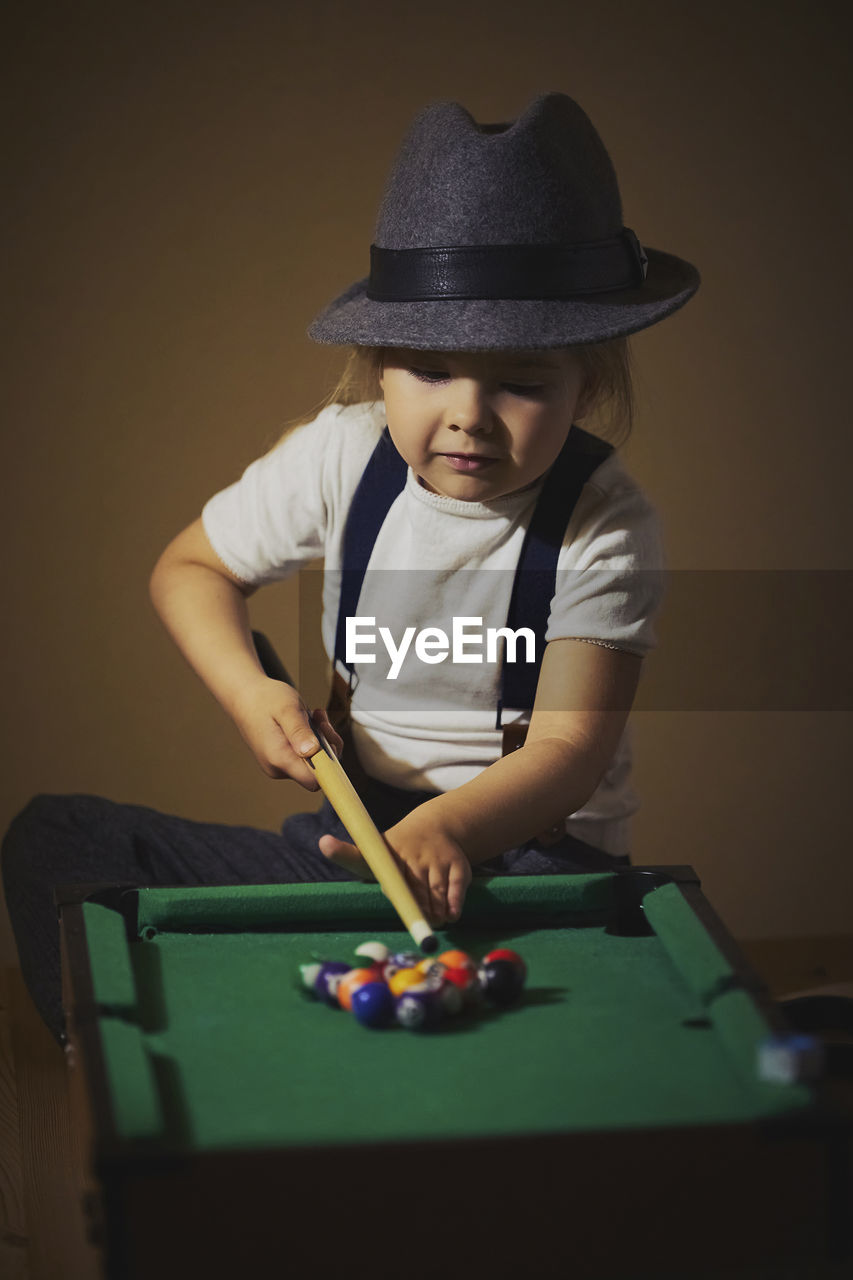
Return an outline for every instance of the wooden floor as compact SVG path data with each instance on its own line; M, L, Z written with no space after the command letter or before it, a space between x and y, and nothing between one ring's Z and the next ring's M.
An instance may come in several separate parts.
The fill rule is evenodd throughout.
M103 1280L99 1250L88 1240L83 1207L87 1175L86 1156L76 1145L69 1116L68 1075L64 1054L47 1032L33 1006L17 969L0 970L0 1280ZM775 996L834 986L853 995L853 935L849 937L743 942L742 947ZM808 1268L747 1274L738 1268L719 1280L848 1280L853 1268L814 1264ZM695 1280L716 1280L703 1274ZM845 1084L843 1098L852 1096Z
M88 1242L82 1209L86 1172L85 1154L76 1146L69 1113L67 1069L64 1054L45 1028L16 969L0 970L0 1277L4 1280L99 1280L102 1274L99 1252Z

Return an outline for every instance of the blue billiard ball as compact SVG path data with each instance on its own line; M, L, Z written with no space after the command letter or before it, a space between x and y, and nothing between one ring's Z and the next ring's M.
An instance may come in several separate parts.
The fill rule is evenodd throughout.
M352 993L352 1011L357 1021L365 1026L376 1028L388 1025L393 1020L394 1002L390 990L383 981L367 982Z

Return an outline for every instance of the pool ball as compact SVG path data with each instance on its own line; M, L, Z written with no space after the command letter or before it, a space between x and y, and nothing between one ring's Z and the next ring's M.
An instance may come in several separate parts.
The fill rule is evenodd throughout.
M414 969L421 959L419 955L409 952L390 954L381 966L383 979L387 982L399 971L405 969Z
M315 985L321 966L319 962L302 963L299 967L300 978L301 984L307 992L316 995Z
M421 980L429 987L436 989L445 983L447 970L446 966L440 962L432 960L424 960L416 968L416 972L421 976Z
M352 996L357 989L367 983L378 981L378 972L373 968L356 968L351 970L340 979L337 988L337 999L341 1007L350 1012L352 1005Z
M398 1024L410 1030L432 1030L440 1024L442 1011L437 993L426 990L418 990L410 989L395 1000L394 1015Z
M351 966L343 962L333 961L320 964L314 983L314 991L318 997L333 1007L337 1007L338 1003L337 988L344 975L349 973Z
M474 1006L481 1002L482 996L482 984L478 971L472 963L469 967L448 967L445 972L445 981L455 986L460 993L464 1004L469 1007Z
M366 958L380 964L385 962L388 958L389 954L389 947L380 941L366 941L358 946L354 951L357 956Z
M379 1028L387 1025L392 1021L394 1014L394 1000L386 984L381 981L371 981L357 988L352 994L351 1006L353 1015L360 1024L372 1028Z
M491 951L483 957L482 964L486 964L494 960L506 960L516 965L521 971L525 978L527 974L527 968L524 960L518 952L508 948L498 948Z
M398 970L387 978L387 984L394 998L400 996L409 988L413 987L426 986L426 981L423 975L415 968L404 968Z
M502 959L492 959L483 961L479 971L480 983L486 1000L495 1005L503 1007L513 1004L519 997L525 984L525 975L521 968L510 960Z
M443 1016L456 1016L462 1012L465 1003L462 990L451 981L443 977L435 993L436 997Z
M468 953L458 949L451 949L440 954L436 959L450 969L470 968L475 969L474 962Z

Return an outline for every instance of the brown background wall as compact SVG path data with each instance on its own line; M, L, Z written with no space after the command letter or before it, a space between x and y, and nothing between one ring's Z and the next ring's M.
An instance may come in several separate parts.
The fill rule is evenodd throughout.
M742 937L849 930L853 889L848 843L849 649L835 596L851 563L848 306L850 300L848 21L845 4L624 2L286 3L18 4L6 58L5 316L3 561L5 738L0 826L37 790L92 791L202 818L275 826L303 797L260 776L235 733L162 635L147 600L147 574L161 547L293 419L311 409L333 379L337 356L304 338L307 321L365 267L376 204L391 157L412 115L429 99L458 98L480 119L511 118L542 88L571 92L596 121L619 171L628 223L647 241L698 262L705 285L686 312L635 340L641 409L627 461L660 506L683 607L666 617L635 722L643 809L635 824L637 861L694 863L721 914ZM259 598L255 616L293 663L299 592L291 584ZM741 633L750 662L726 693L704 679L737 666ZM719 611L736 570L753 572L757 589ZM0 958L14 954L5 925ZM773 679L752 697L766 665Z

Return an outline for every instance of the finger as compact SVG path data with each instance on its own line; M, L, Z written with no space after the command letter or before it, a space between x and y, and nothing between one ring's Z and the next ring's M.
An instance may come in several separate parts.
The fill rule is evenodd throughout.
M300 758L306 759L320 750L320 743L313 729L307 709L303 705L295 706L288 704L276 712L275 719L291 749Z
M471 880L471 874L470 867L457 864L451 868L448 878L447 895L447 912L449 921L457 921L461 915L468 887Z
M288 706L275 715L275 724L281 736L278 752L270 756L271 762L309 791L315 792L320 789L315 772L308 762L321 748L308 716L307 708Z
M319 708L314 711L312 719L319 730L337 756L341 757L343 750L343 739L332 724L325 709Z
M436 927L445 923L448 916L448 890L447 877L441 868L431 871L429 879L429 888L432 922Z
M273 723L259 744L254 744L255 754L264 772L273 779L289 778L295 781L308 791L315 792L319 790L319 783L313 769L307 761L295 753L280 727L277 723Z
M320 785L314 771L308 763L298 757L294 757L292 765L288 775L307 790L313 793L320 791Z
M329 834L321 836L318 842L320 850L326 858L363 879L368 880L373 878L365 860L354 845L340 840Z

